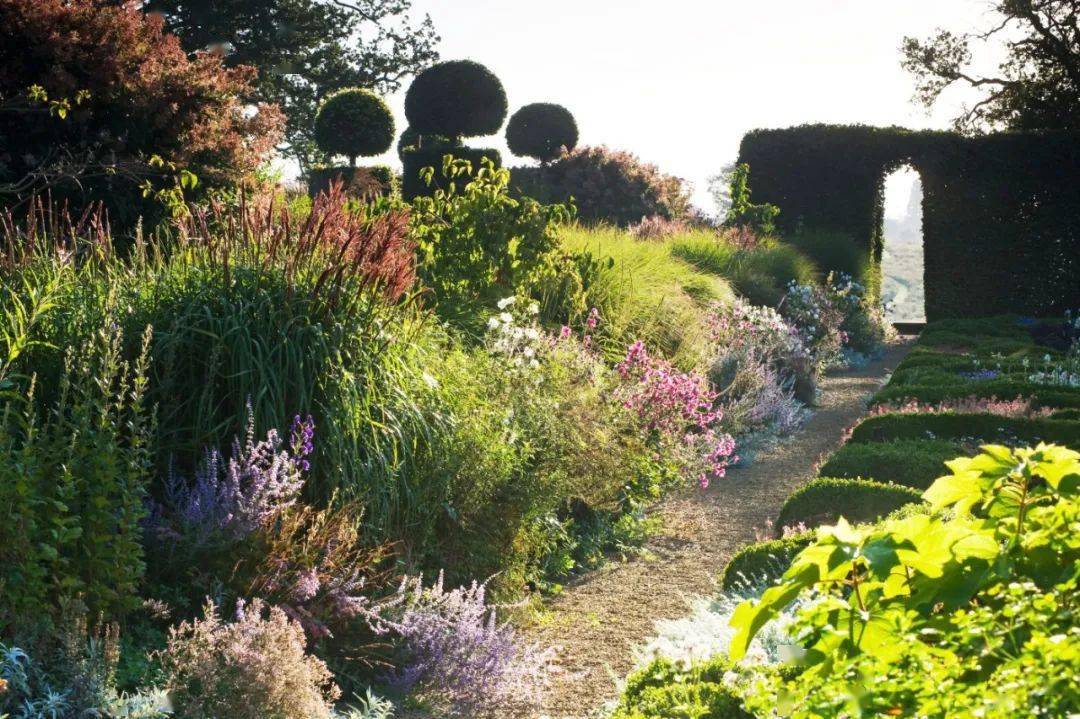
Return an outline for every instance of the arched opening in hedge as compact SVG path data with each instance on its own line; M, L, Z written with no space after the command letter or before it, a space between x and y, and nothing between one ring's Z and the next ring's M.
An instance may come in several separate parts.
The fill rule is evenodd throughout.
M968 137L954 133L860 126L809 125L785 129L752 131L743 138L738 162L749 164L754 201L776 204L782 212L776 222L784 238L808 232L829 233L856 243L872 258L861 277L873 293L880 293L883 228L883 177L909 162L922 175L926 313L928 320L1013 313L1040 316L1057 315L1080 306L1080 134L1067 132L1007 133ZM828 253L814 256L829 270Z
M891 322L924 322L925 314L922 184L921 174L910 165L906 164L886 175L883 180L884 203L883 237L881 263L882 286L881 297L886 307L886 319Z

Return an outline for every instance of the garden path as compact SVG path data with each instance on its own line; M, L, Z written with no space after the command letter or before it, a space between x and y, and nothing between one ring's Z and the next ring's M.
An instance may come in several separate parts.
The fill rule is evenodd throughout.
M643 555L620 563L611 563L570 583L560 595L549 601L540 621L525 630L529 641L558 646L562 676L542 706L508 708L497 713L499 717L577 719L594 716L605 702L617 696L616 680L625 676L633 667L633 648L651 637L656 620L679 618L689 613L689 599L714 593L718 577L731 554L755 539L755 529L774 519L786 498L796 488L814 478L819 460L841 444L843 431L865 413L865 399L880 386L911 345L903 340L891 344L882 358L860 370L834 374L823 378L821 403L801 432L759 455L748 467L732 469L726 478L713 482L707 491L693 490L670 497L656 508L663 521L662 530L648 542Z

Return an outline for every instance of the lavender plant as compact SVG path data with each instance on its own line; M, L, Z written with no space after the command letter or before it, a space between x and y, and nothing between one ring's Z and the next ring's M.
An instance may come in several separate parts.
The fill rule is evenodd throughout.
M537 699L546 688L552 668L553 651L524 644L513 625L498 622L496 608L487 603L487 583L474 582L469 586L446 590L441 572L438 581L426 588L421 577L407 578L398 590L399 603L393 612L374 618L373 624L379 633L398 637L404 659L388 678L393 685L405 690L417 690L445 706L448 712L470 716L477 711L494 708L509 699Z

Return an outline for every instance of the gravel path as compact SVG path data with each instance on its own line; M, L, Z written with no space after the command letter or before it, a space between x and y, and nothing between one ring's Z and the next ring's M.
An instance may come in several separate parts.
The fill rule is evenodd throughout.
M748 467L731 470L725 479L713 482L707 491L688 491L665 500L655 509L663 518L663 530L648 542L642 557L608 565L569 584L561 595L551 600L543 620L525 630L529 640L558 647L563 676L541 707L515 708L498 713L501 717L567 719L583 719L594 715L604 702L616 696L616 681L632 669L632 647L644 642L653 632L656 620L680 618L688 613L688 598L714 593L716 580L728 558L743 545L754 541L754 529L774 519L789 493L814 477L819 459L839 446L843 430L864 414L866 397L877 389L910 347L906 342L892 344L885 356L862 370L828 376L823 380L821 404L801 432L761 455Z

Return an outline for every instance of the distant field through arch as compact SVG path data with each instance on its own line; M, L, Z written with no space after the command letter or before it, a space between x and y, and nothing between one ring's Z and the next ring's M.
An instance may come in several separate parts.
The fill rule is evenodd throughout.
M913 167L906 165L888 174L884 182L884 212L883 245L881 262L882 282L882 298L887 307L886 317L891 322L912 323L925 322L924 248L923 235L923 192L921 176Z

